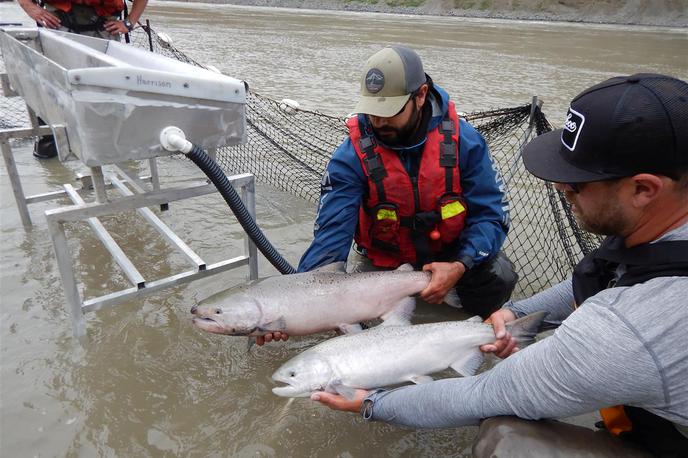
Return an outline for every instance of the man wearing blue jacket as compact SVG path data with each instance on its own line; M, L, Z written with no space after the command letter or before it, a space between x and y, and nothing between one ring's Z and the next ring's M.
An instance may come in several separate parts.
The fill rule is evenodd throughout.
M353 239L357 253L374 268L393 269L406 262L432 273L432 280L420 296L429 303L441 303L450 289L455 287L465 310L486 317L509 299L517 280L512 264L500 250L508 230L509 210L501 180L483 138L471 125L457 116L455 107L448 95L425 74L420 57L412 49L392 45L369 57L362 75L360 99L354 111L357 115L347 121L349 136L334 153L322 180L320 202L314 230L314 240L300 261L299 271L309 271L329 263L347 260Z
M311 398L336 409L360 412L365 418L420 428L443 428L482 424L472 456L503 456L688 457L688 352L685 345L688 322L688 106L688 82L657 73L614 77L584 90L572 100L562 128L536 137L523 149L523 166L537 177L551 182L562 193L582 228L608 237L576 265L570 278L525 300L507 303L490 317L497 339L480 350L508 358L490 370L475 376L447 379L392 390L358 391L354 401L332 393L314 393ZM505 323L536 312L547 312L545 325L558 327L552 335L520 351ZM604 432L547 420L570 417L599 409Z

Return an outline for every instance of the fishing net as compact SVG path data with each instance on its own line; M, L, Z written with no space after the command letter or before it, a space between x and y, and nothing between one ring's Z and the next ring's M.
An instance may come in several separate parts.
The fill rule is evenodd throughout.
M574 220L567 202L552 186L534 177L526 171L520 159L521 146L531 137L552 130L540 108L531 110L531 104L519 107L472 113L464 116L486 139L495 162L505 182L511 210L511 229L504 246L505 252L516 265L520 278L516 293L520 297L532 295L566 278L580 258L598 244L596 237L581 230ZM252 93L249 98L247 110L249 132L248 143L239 146L218 149L217 161L227 173L251 172L261 181L269 184L313 202L317 202L322 174L333 151L347 137L343 118L293 108L286 104Z
M538 105L529 104L518 107L477 112L464 115L465 119L475 126L485 138L498 169L504 179L510 204L511 228L504 246L505 252L516 265L520 278L515 294L519 297L532 295L566 278L580 258L598 245L599 238L584 231L577 225L565 200L551 185L535 178L524 169L520 156L522 147L529 139L553 129ZM345 118L293 107L288 101L277 101L251 90L248 95L246 108L248 135L247 143L237 146L219 148L216 152L217 162L227 174L252 173L261 182L293 194L313 203L317 203L322 174L333 151L346 137ZM173 46L168 37L146 26L137 29L129 35L131 44L194 65L203 66ZM21 97L9 98L2 96L0 100L1 128L28 126L28 119ZM0 68L4 70L4 64L0 59Z
M30 126L30 122L25 103L21 97L9 97L5 92L5 84L0 84L0 130L24 127ZM6 74L5 62L0 52L0 75Z
M573 217L570 206L561 193L555 190L551 183L546 183L527 172L521 159L522 146L535 136L553 130L544 114L536 104L513 108L468 114L465 118L481 132L489 146L494 160L505 182L510 205L511 227L504 245L504 250L513 262L520 277L515 293L516 297L526 297L566 278L582 256L588 253L599 244L599 237L582 230Z

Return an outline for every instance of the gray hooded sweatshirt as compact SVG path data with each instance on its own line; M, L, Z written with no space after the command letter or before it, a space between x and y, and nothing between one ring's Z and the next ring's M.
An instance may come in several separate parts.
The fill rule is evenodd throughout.
M589 298L574 312L571 279L564 281L528 299L505 304L517 317L543 310L549 312L547 323L559 326L554 334L512 355L488 371L475 376L440 380L425 384L372 393L362 412L364 418L415 427L451 427L478 424L481 419L508 414L526 419L561 418L591 412L607 406L626 405L640 407L671 421L685 434L688 421L688 277L659 277L634 286L606 289ZM656 241L688 240L688 223L665 234Z

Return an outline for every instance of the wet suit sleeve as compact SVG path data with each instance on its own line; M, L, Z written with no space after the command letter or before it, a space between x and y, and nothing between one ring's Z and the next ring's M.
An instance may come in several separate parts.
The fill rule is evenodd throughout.
M452 427L478 424L481 419L502 415L513 415L526 419L561 418L593 411L601 407L620 404L647 405L666 405L661 372L652 355L634 329L611 309L586 303L584 307L578 309L553 335L511 356L492 369L476 376L443 380L389 391L374 392L364 412L364 418L415 427Z
M333 262L346 261L358 221L358 211L362 197L365 191L366 179L359 160L349 139L347 139L335 152L327 167L321 182L321 191L314 229L314 239L309 247L302 257L297 270L302 273Z
M517 318L540 311L546 311L548 314L543 322L543 328L550 328L559 326L573 311L574 298L571 279L569 278L529 298L518 301L510 301L503 305L513 312Z
M459 251L457 257L468 268L496 255L500 250L507 233L509 225L509 208L504 192L504 186L501 178L489 154L488 147L481 135L468 123L461 119L460 130L461 139L459 160L460 164L462 191L467 205L468 213L466 220L466 225L459 239Z

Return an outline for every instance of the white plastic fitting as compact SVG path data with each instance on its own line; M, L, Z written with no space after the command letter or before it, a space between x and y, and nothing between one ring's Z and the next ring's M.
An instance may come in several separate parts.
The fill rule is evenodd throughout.
M165 150L173 152L179 151L185 154L190 152L193 147L192 143L186 140L184 132L179 128L175 126L170 126L163 128L160 134L160 143Z

